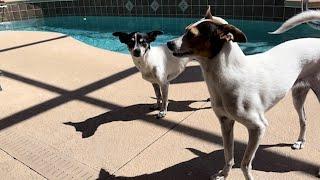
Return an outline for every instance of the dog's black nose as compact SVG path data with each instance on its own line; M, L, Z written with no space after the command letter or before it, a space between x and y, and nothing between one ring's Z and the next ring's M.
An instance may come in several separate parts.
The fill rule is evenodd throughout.
M169 41L168 43L167 41L167 46L172 52L175 48L174 47L174 45L173 41Z
M140 57L141 53L141 50L139 49L134 49L133 51L133 55L136 57Z

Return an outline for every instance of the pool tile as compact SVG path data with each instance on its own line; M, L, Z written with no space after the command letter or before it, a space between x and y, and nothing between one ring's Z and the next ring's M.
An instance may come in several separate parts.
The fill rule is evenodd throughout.
M301 11L296 8L284 8L284 1L264 0L215 0L79 0L75 1L66 1L44 2L35 3L21 2L9 5L7 9L8 13L4 13L3 21L26 19L28 13L28 18L35 18L58 16L110 16L140 16L191 17L202 17L206 9L208 4L210 4L212 9L213 14L226 18L236 19L239 18L265 20L278 21L286 19ZM19 16L15 13L12 12L19 12ZM87 7L84 10L83 7ZM16 18L20 16L20 19Z
M160 5L157 0L154 0L150 5L153 11L155 12L159 9Z
M183 12L184 12L189 8L189 4L184 0L181 0L181 1L178 6L179 6L180 10Z

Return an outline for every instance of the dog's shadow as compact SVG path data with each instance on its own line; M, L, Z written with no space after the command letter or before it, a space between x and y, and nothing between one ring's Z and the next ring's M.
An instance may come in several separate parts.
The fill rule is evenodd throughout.
M195 149L191 148L186 148L198 157L192 159L188 161L182 162L167 168L160 171L149 174L145 174L133 177L129 177L117 176L111 174L107 171L103 169L100 170L99 176L99 180L119 180L123 179L134 180L163 180L161 179L170 180L174 180L181 179L185 180L204 179L209 179L209 177L223 168L224 162L224 153L222 149L214 151L210 153L205 153ZM290 148L291 144L277 144L275 145L261 145L257 153L258 157L254 160L253 165L253 169L255 170L267 172L276 172L281 173L293 171L298 171L303 172L307 174L315 175L318 168L310 164L283 156L279 156L275 157L274 153L270 151L265 151L264 149L272 147L285 147ZM234 168L239 168L242 156L244 151L244 147L235 152L235 159L236 163Z
M149 115L147 114L155 110L150 109L152 104L136 104L134 105L110 111L88 119L82 122L65 122L64 125L69 125L75 127L76 131L82 132L82 138L87 138L91 136L95 133L97 129L100 125L105 124L112 122L119 121L129 121L142 119L146 121L156 121L155 116ZM208 109L211 107L197 108L193 108L189 105L196 102L207 102L205 101L177 101L169 100L168 113L173 112L177 112L196 111L202 109Z

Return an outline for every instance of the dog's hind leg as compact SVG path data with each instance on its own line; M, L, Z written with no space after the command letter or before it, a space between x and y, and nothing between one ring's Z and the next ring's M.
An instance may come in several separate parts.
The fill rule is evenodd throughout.
M162 103L160 111L158 115L157 114L157 118L161 118L165 116L167 112L168 102L168 97L169 83L165 83L160 86L161 90L162 98Z
M2 76L3 75L1 71L0 72L0 76ZM2 91L1 84L0 86L0 91Z
M298 139L292 146L291 148L294 149L302 149L304 146L306 139L306 117L304 107L304 103L307 95L310 88L309 86L301 86L297 87L294 87L292 90L293 103L295 108L297 112L299 117L300 127L300 131Z
M151 106L150 109L153 110L160 110L161 106L161 93L160 88L158 84L154 84L154 83L152 84L154 89L157 100L157 103Z
M227 177L234 164L234 136L233 132L234 124L234 120L231 120L225 117L219 117L219 120L221 128L223 139L224 153L225 161L225 165L223 169L223 170L216 174L211 177L211 180L215 180L225 178Z
M312 90L316 95L318 99L318 100L320 104L320 75L319 73L317 78L317 75L315 78L311 79L309 83L310 83L310 86Z

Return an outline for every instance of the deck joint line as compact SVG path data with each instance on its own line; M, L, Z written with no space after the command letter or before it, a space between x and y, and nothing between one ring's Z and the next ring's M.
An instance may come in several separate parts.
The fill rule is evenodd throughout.
M14 133L15 129L9 129L11 130L2 131L0 137L0 149L11 157L38 174L42 177L46 179L61 179L63 176L63 179L93 179L99 175L99 171L82 162L81 162L53 147L27 134L20 134L15 132Z
M20 163L24 166L27 167L32 171L36 173L45 179L49 179L44 176L39 172L28 165L22 161L17 158L13 156L7 151L4 149L0 147L0 150L7 154L9 156L16 161Z
M166 135L177 127L196 112L198 111L196 110L194 111L193 111L188 115L180 121L174 125L169 129L162 134L160 136L150 143L144 148L130 159L125 163L113 172L112 175L116 175L114 174L116 173L123 168L128 164L138 157L140 155L146 150L161 139ZM205 102L199 107L202 108L209 102Z

